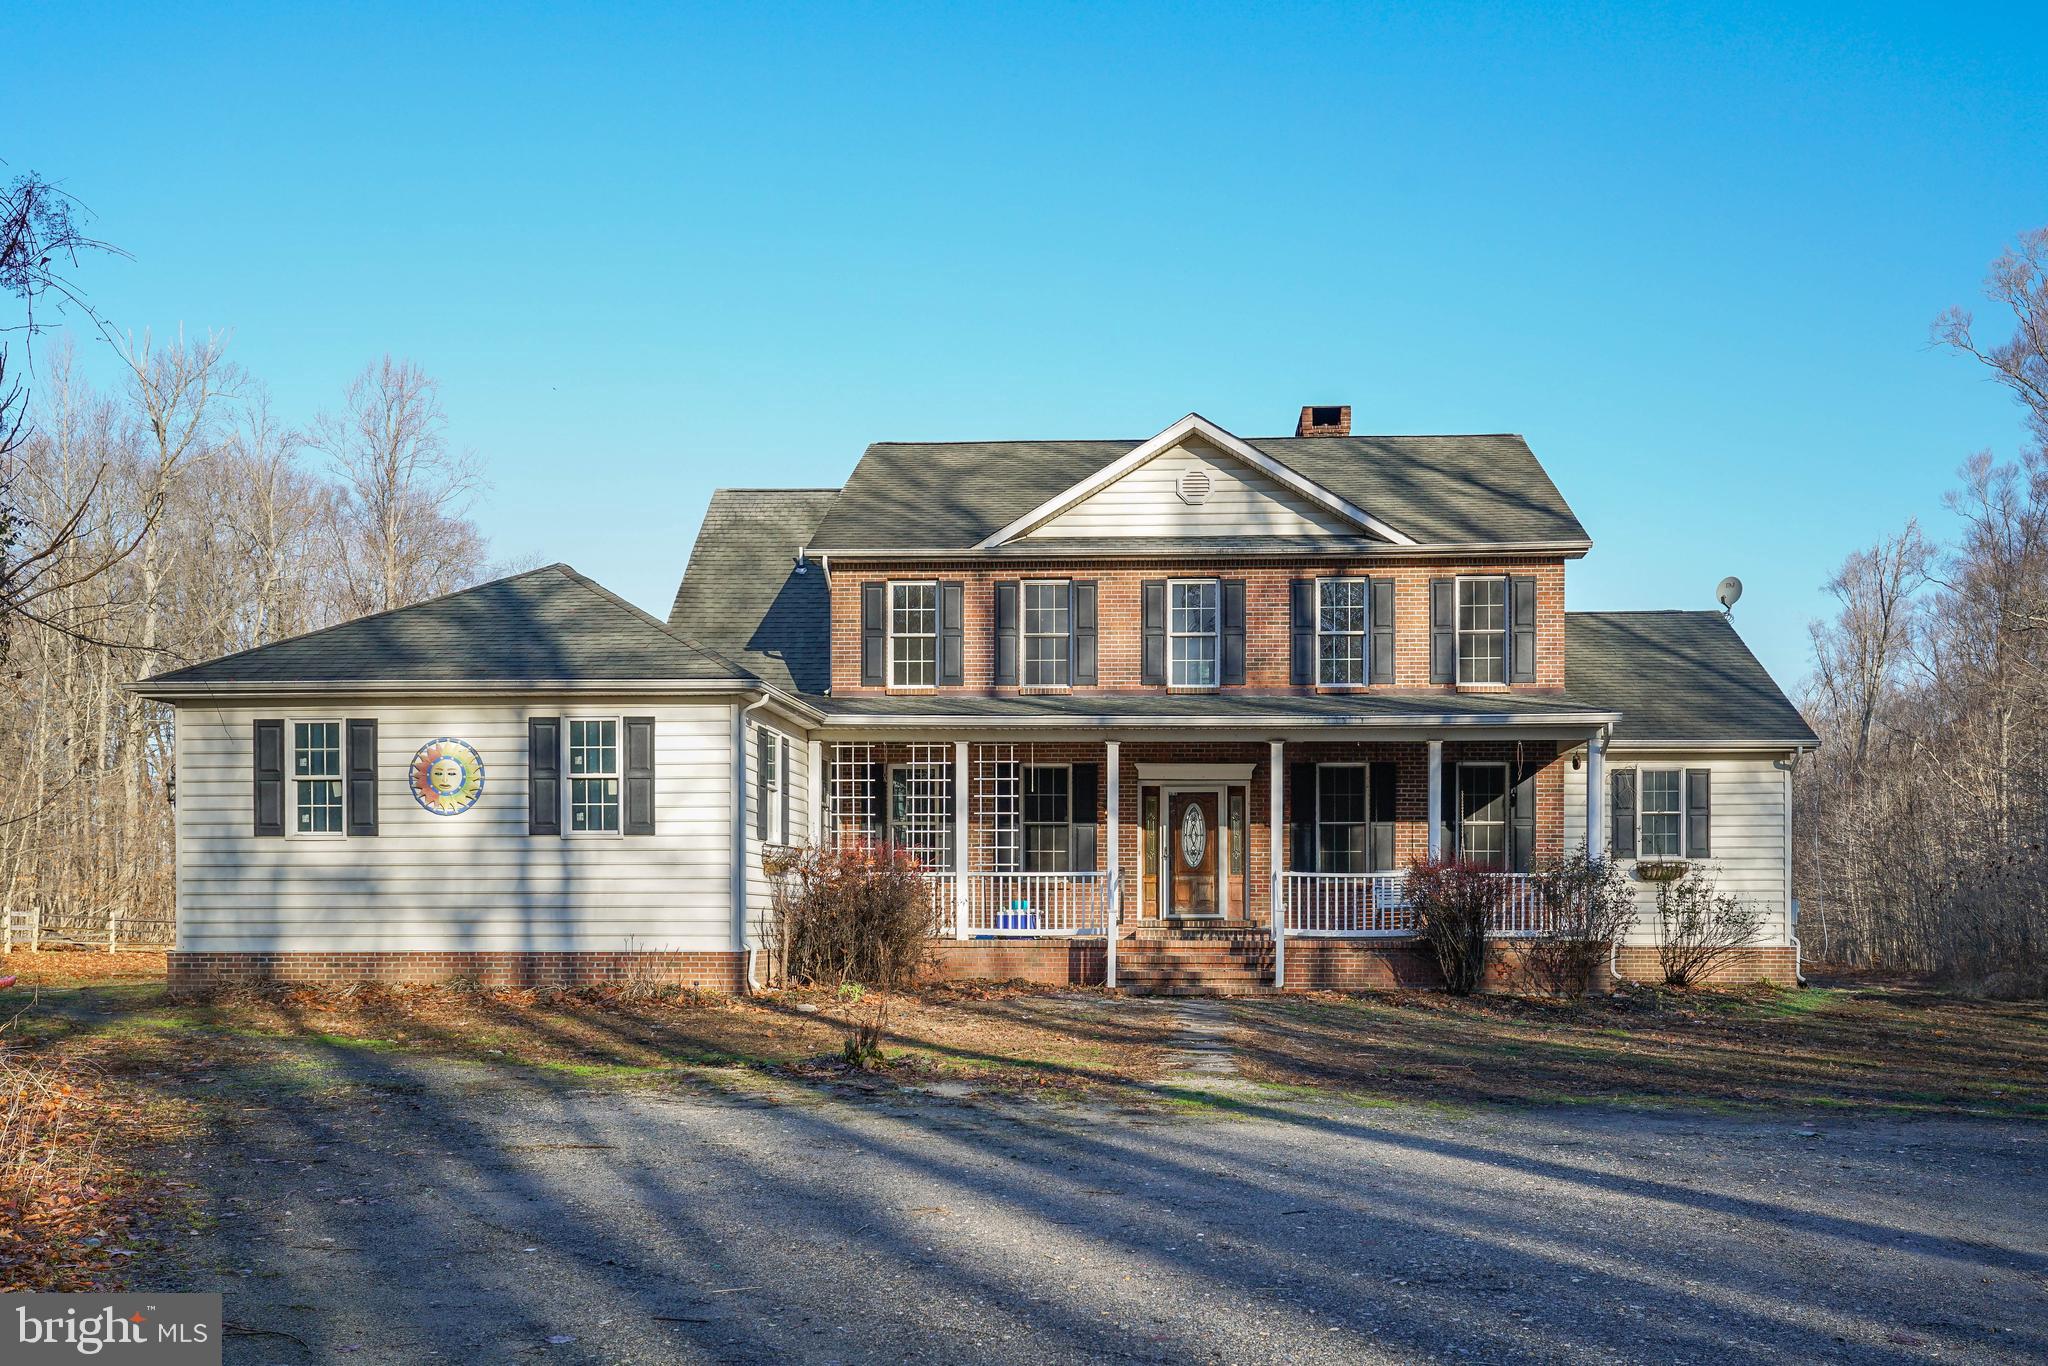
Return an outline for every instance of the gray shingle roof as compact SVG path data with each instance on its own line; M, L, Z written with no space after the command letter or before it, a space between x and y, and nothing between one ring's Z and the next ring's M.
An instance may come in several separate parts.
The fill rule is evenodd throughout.
M1585 542L1586 533L1520 435L1247 438L1247 443L1424 545L1466 545ZM878 443L870 445L812 539L821 550L962 549L972 545L1133 450L1136 440L931 443Z
M669 616L670 626L739 662L772 686L808 693L823 693L830 683L830 610L825 575L815 563L803 574L795 573L794 556L807 543L838 491L720 489L713 494Z
M926 696L856 695L813 700L827 713L827 721L921 717L948 717L995 721L1079 721L1085 719L1168 724L1183 720L1256 722L1277 717L1297 718L1305 722L1384 721L1389 723L1440 718L1512 718L1534 722L1590 715L1603 710L1564 696L1499 693L1458 693L1439 690L1345 694L1316 694L1288 691L1232 691L1209 694L1170 694L1146 689L1042 695L943 693Z
M1613 738L1629 742L1813 742L1814 733L1720 612L1710 611L1647 611L1639 612L1566 612L1566 682L1571 694L1623 714Z
M748 680L745 670L696 644L564 564L555 564L419 603L157 675L140 686L145 693L154 685L445 682Z

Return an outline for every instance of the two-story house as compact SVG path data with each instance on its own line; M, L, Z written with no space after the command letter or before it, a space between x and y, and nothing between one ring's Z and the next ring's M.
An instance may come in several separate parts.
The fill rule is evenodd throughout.
M1454 855L1498 871L1507 894L1498 931L1510 940L1540 928L1525 874L1545 855L1582 845L1624 860L1710 863L1722 888L1768 908L1766 933L1728 975L1788 981L1797 970L1790 897L1790 769L1814 736L1719 612L1567 613L1565 570L1592 542L1521 437L1353 437L1348 407L1305 407L1289 438L1241 438L1194 414L1146 440L874 444L839 489L718 491L665 624L558 566L155 678L142 690L178 706L180 982L283 976L577 981L636 969L728 988L746 983L769 902L764 846L884 841L910 852L931 882L939 972L1150 987L1359 986L1429 980L1402 885L1411 859ZM1623 978L1653 974L1656 928L1646 913L1614 958Z

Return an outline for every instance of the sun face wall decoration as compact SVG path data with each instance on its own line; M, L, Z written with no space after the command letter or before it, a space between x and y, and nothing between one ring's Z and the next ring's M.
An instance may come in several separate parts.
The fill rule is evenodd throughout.
M430 814L441 816L459 815L473 807L481 795L485 775L483 763L475 748L463 740L443 737L429 742L416 753L410 768L410 788L418 804Z

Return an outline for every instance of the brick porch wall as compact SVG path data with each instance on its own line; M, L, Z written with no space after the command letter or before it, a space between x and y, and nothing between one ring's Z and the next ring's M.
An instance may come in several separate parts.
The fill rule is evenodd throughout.
M941 941L935 944L933 957L923 976L932 981L1021 981L1050 986L1077 985L1102 986L1106 973L1106 949L1100 940L1019 940Z
M174 993L202 992L213 988L284 984L331 988L366 982L394 985L432 985L466 977L489 989L560 988L627 982L649 982L737 993L745 989L745 955L728 951L558 952L469 951L247 952L174 951L168 955L168 985Z

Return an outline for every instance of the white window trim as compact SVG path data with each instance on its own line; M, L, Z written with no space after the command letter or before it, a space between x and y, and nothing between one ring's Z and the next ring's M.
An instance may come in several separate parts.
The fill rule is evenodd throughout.
M1465 856L1463 797L1464 777L1467 771L1480 768L1496 769L1501 772L1502 818L1498 823L1502 830L1502 867L1496 871L1511 872L1514 860L1513 837L1512 787L1509 781L1509 764L1499 761L1459 762L1453 800L1453 834L1455 855L1462 861ZM1490 825L1496 822L1483 822Z
M1167 580L1165 609L1166 645L1166 681L1170 691L1202 693L1220 691L1222 675L1222 654L1221 647L1223 608L1220 577L1197 577L1193 578L1174 578ZM1208 585L1214 588L1214 629L1207 634L1214 644L1213 663L1215 680L1207 684L1175 682L1175 662L1173 644L1176 639L1200 639L1204 632L1178 632L1173 629L1174 588L1188 585Z
M1036 578L1020 580L1018 601L1018 676L1020 688L1031 691L1056 692L1070 691L1073 685L1074 664L1073 653L1073 609L1072 579L1063 578ZM1028 601L1030 589L1034 587L1059 587L1065 590L1065 606L1068 628L1065 634L1064 678L1056 682L1034 681L1029 678L1029 641L1035 637L1029 629L1030 614ZM1036 633L1037 638L1048 639L1060 638L1053 633Z
M1018 873L1054 875L1072 871L1070 867L1066 869L1036 870L1026 867L1029 851L1027 832L1032 825L1050 825L1050 822L1033 822L1027 818L1025 805L1028 783L1026 775L1032 769L1061 770L1065 772L1069 813L1063 828L1067 831L1065 847L1068 852L1068 864L1072 859L1072 830L1074 826L1074 796L1071 763L1043 763L1020 761L1018 779Z
M289 794L285 833L288 838L321 841L343 840L347 838L348 817L347 728L345 720L336 717L302 716L286 718L285 754L284 758ZM302 724L331 724L337 728L339 769L334 779L340 787L342 799L341 829L336 831L299 831L298 826L300 782L305 781L296 776L296 727Z
M787 830L784 826L785 804L781 796L789 780L788 768L791 751L790 739L774 728L762 725L756 727L756 756L757 774L765 750L778 746L774 779L765 789L757 782L754 789L768 805L765 814L769 837L761 842L770 846L785 846L789 843ZM624 825L623 798L623 776L621 782L622 813L620 826Z
M557 769L561 776L561 807L560 827L563 837L578 839L620 839L624 837L626 822L625 797L625 723L622 715L580 714L563 716ZM617 830L574 830L573 825L573 799L574 783L577 779L603 775L577 775L570 772L571 722L612 721L615 725L615 769L611 776L619 783L619 821Z
M1456 575L1454 593L1454 677L1458 686L1478 688L1507 688L1512 672L1510 655L1512 646L1507 629L1507 618L1513 607L1510 598L1512 587L1507 574ZM1464 677L1462 641L1467 634L1485 634L1481 632L1468 632L1462 625L1461 587L1468 582L1500 582L1502 590L1503 626L1501 632L1501 678L1497 680L1469 680Z
M1364 873L1372 872L1371 826L1371 774L1369 761L1316 763L1315 809L1312 815L1315 830L1316 872L1321 873L1324 852L1323 827L1333 823L1323 820L1321 802L1323 773L1325 769L1335 768L1360 769L1364 814L1360 827L1364 832Z
M1367 576L1337 575L1315 579L1316 652L1315 665L1316 688L1327 691L1363 690L1371 686L1373 610L1371 579ZM1361 680L1355 683L1331 683L1323 680L1323 641L1326 634L1323 628L1323 585L1331 583L1357 583L1365 585L1363 605L1364 619L1360 631L1326 633L1332 635L1358 635L1361 641Z
M1635 789L1636 849L1635 860L1639 862L1696 861L1689 848L1688 811L1687 807L1688 783L1684 766L1660 765L1637 765ZM1651 772L1676 774L1678 786L1677 830L1679 851L1676 855L1649 855L1644 853L1646 777Z
M908 579L886 581L885 613L887 618L885 634L885 687L892 691L916 693L935 692L940 669L940 643L943 607L938 580L934 579ZM898 587L929 587L933 594L933 628L930 637L933 643L933 684L896 683L894 666L898 636L893 598Z

